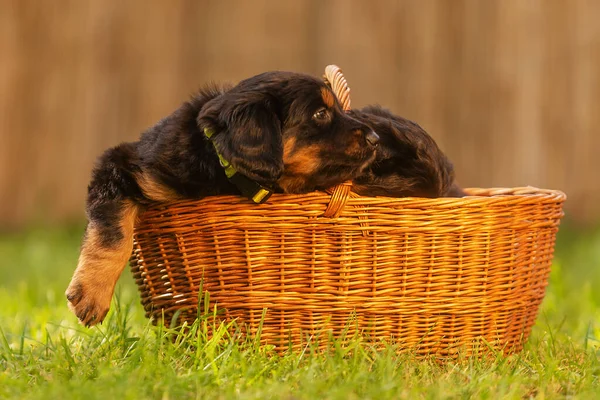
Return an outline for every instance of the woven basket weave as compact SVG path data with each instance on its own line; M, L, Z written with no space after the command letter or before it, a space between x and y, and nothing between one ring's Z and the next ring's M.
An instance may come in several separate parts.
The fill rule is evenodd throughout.
M468 197L435 199L362 197L350 192L351 184L335 187L333 194L318 192L302 195L274 194L266 204L256 205L238 196L218 196L197 200L155 205L140 216L135 231L131 266L147 316L170 319L177 313L181 321L196 319L200 287L210 294L210 305L216 304L224 321L234 319L252 335L261 330L261 343L273 345L278 350L299 349L310 341L358 333L367 340L375 342L383 339L418 354L453 355L461 348L465 354L479 353L490 347L506 353L519 351L529 334L544 296L565 195L561 192L528 187L511 189L467 189Z

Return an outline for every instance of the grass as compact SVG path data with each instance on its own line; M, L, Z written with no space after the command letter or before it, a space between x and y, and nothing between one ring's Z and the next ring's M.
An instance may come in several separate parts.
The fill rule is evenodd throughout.
M185 332L150 325L144 317L131 276L125 273L119 284L118 293L107 321L100 327L89 329L79 326L66 307L63 293L76 262L82 229L32 230L18 235L0 236L0 398L15 399L39 398L132 399L228 398L291 399L375 399L398 398L416 399L475 398L489 399L556 398L600 399L600 230L583 232L563 227L560 234L549 288L536 326L524 351L518 355L487 360L464 359L444 364L396 354L392 346L378 350L356 340L345 348L332 341L331 351L319 355L309 347L304 353L280 356L257 346L251 337L242 342L230 336L225 326L212 326L202 319Z

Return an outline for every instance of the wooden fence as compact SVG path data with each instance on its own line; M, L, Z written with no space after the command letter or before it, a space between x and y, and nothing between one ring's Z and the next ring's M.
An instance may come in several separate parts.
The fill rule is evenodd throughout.
M568 215L582 222L598 222L600 213L600 0L448 0L364 1L360 0L150 1L60 0L48 2L0 1L0 230L39 221L56 222L83 218L86 187L94 160L108 146L137 138L140 132L173 110L202 84L212 80L235 81L266 70L282 69L321 74L324 66L334 62L343 68L352 88L355 107L376 102L420 123L435 137L455 163L460 181L465 186L514 186L529 185L566 190Z

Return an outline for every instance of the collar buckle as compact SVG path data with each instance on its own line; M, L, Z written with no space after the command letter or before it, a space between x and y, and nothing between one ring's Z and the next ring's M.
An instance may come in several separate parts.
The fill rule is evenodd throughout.
M223 167L228 180L238 188L243 196L248 198L256 204L262 204L266 202L272 194L274 192L245 176L237 172L231 163L222 156L215 143L212 139L215 133L214 131L208 128L204 128L204 134L206 138L210 140L219 159L219 164Z

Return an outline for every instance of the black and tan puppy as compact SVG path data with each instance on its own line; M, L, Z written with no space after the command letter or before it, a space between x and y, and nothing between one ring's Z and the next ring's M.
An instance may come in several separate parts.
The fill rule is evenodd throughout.
M333 92L320 80L306 75L283 72L269 72L243 81L233 88L207 88L143 134L138 142L125 143L104 152L93 171L88 191L87 208L88 222L77 267L66 294L70 307L86 327L101 322L108 312L115 285L132 251L132 235L135 221L140 209L151 202L198 198L209 195L232 194L248 191L248 185L289 193L301 193L327 188L358 176L374 158L378 137L368 125L343 112ZM232 171L246 180L240 185L227 177Z
M378 134L380 138L376 159L361 175L354 179L353 190L360 195L371 196L404 197L461 197L466 195L455 181L453 165L437 145L431 136L417 124L394 114L379 106L368 106L362 109L350 111L350 115L368 125Z

